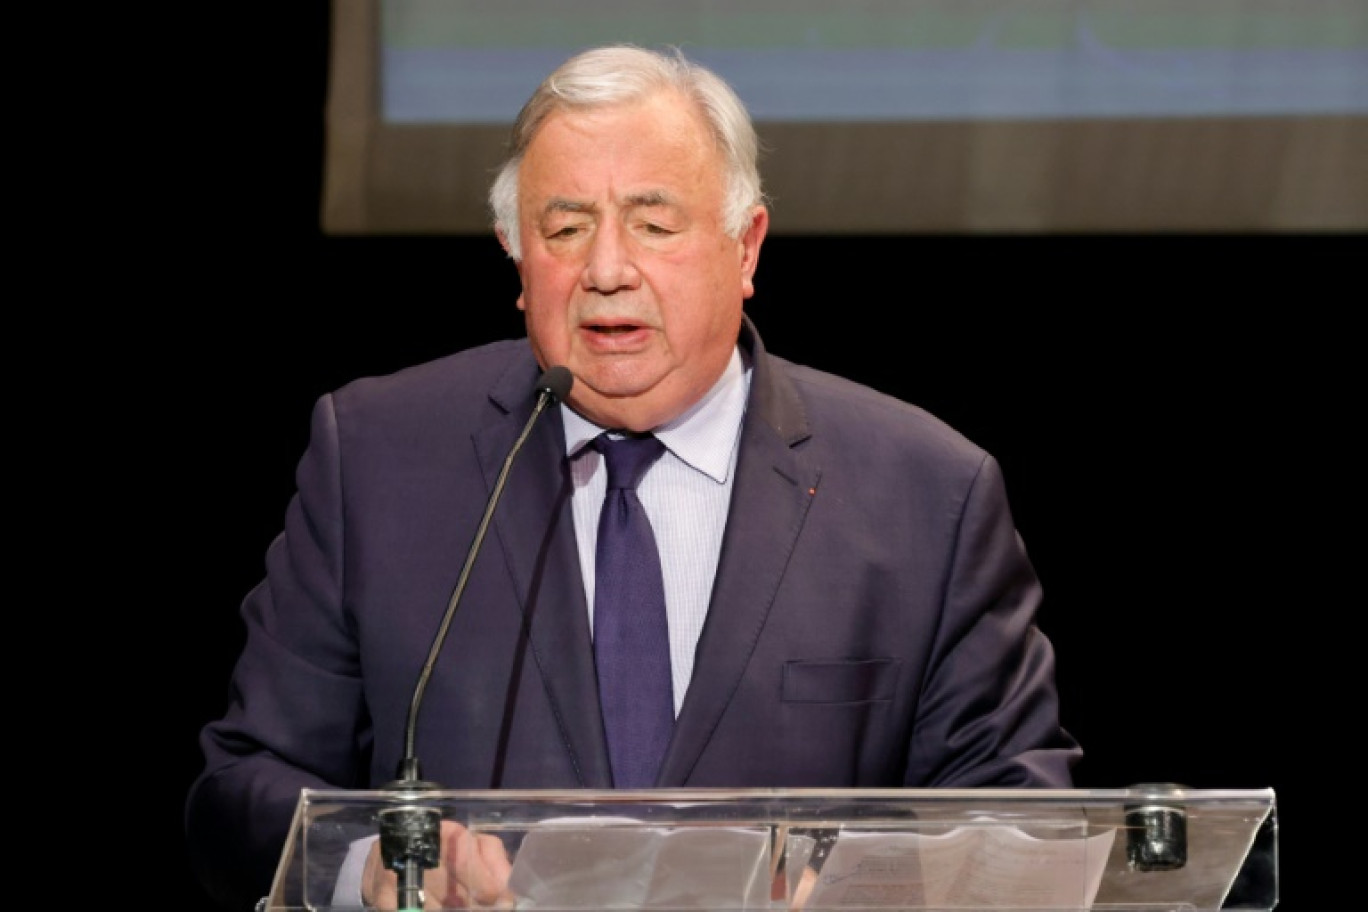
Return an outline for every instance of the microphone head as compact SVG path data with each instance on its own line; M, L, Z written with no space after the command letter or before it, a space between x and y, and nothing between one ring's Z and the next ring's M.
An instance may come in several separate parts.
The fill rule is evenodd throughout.
M563 401L573 385L574 379L573 375L569 369L561 365L554 365L546 370L539 379L537 385L538 392L550 395L555 401Z

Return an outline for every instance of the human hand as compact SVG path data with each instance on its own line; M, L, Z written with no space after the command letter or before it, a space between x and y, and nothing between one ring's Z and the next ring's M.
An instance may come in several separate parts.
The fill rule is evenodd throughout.
M514 908L514 898L507 888L511 866L505 847L497 837L489 834L474 834L457 822L445 820L441 822L441 851L438 866L424 873L423 890L424 910L479 908L510 909ZM373 845L367 858L363 878L363 897L367 907L382 910L398 910L398 885L396 873L385 868L378 843Z
M799 876L798 882L793 886L792 895L789 894L788 874L780 869L775 875L771 884L771 900L778 901L788 898L788 910L804 910L817 881L817 872L811 867L805 865Z
M817 881L817 872L809 866L805 866L789 900L789 910L804 910Z

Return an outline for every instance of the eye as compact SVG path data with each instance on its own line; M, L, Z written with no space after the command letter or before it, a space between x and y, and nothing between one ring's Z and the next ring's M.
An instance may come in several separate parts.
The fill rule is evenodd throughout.
M561 227L549 233L547 237L552 239L563 238L570 238L579 233L581 229L578 225L570 224Z
M675 232L663 226L653 223L643 223L643 229L647 234L655 236L668 236L674 234Z

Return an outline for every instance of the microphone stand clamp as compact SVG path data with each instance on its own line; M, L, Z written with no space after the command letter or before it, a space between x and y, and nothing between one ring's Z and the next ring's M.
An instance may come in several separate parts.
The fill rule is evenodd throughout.
M385 869L396 872L398 880L398 910L421 910L423 906L422 892L424 872L438 866L441 854L441 812L439 808L421 803L417 793L439 789L437 783L422 781L417 758L407 758L400 763L399 778L385 785L386 790L400 793L400 803L379 811L380 850Z

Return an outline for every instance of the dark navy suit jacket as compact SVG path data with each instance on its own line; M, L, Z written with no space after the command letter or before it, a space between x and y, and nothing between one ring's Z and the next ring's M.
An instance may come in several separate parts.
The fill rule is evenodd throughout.
M1067 787L1081 751L1059 723L1053 648L1034 624L1041 590L1013 522L999 466L989 454L921 409L846 380L768 355L748 319L741 335L754 366L731 507L711 603L692 678L657 785L689 787ZM187 823L191 854L211 890L224 895L264 896L302 788L375 788L396 777L413 691L496 479L533 406L539 370L526 340L508 340L347 386L318 400L283 532L268 549L266 578L242 603L248 641L232 678L231 707L201 737L207 765L188 796ZM450 789L611 787L560 417L555 407L542 415L516 459L425 693L415 739L424 777Z

